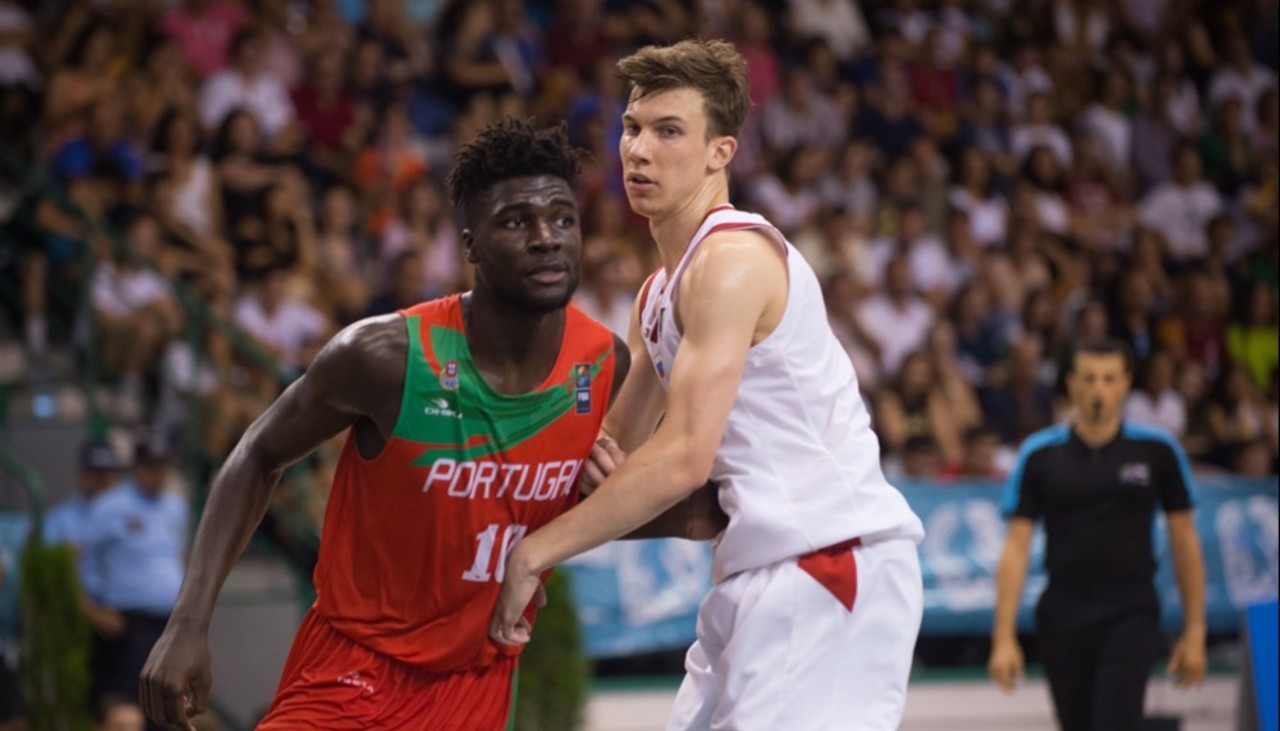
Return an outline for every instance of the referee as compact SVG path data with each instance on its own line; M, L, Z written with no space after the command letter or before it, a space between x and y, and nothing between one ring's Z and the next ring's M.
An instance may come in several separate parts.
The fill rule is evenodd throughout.
M1189 469L1185 455L1173 437L1163 431L1121 422L1121 408L1131 384L1131 356L1125 344L1109 340L1081 344L1074 352L1067 384L1075 415L1071 422L1039 431L1024 442L1008 484L1004 507L1010 521L997 575L997 594L989 672L996 683L1009 692L1023 672L1024 659L1016 637L1016 618L1027 571L1029 549L1036 519L1044 519L1047 540L1045 560L1049 581L1036 610L1037 641L1061 727L1064 731L1135 731L1142 726L1146 681L1160 651L1159 608L1153 580L1156 569L1151 528L1157 504L1165 511L1184 618L1184 630L1172 653L1167 667L1183 687L1200 682L1205 672L1204 568L1191 510Z

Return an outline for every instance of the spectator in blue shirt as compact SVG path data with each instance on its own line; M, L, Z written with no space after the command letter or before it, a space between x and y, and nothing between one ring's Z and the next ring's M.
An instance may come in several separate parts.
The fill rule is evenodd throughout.
M71 139L58 149L52 160L52 167L56 175L64 182L89 175L99 160L110 159L121 169L129 182L134 183L141 181L144 171L142 156L123 133L123 109L117 100L106 99L98 102L86 112L87 122L86 134Z
M148 654L164 628L183 579L188 531L189 511L186 499L167 489L169 480L169 451L163 440L143 441L137 448L132 480L126 481L99 496L90 507L85 549L99 572L101 603L118 613L123 624L119 635L100 638L94 657L93 680L94 698L109 693L137 700L140 673Z

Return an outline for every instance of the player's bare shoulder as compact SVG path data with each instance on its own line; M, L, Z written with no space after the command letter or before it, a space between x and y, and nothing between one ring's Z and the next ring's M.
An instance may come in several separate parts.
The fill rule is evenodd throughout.
M382 424L395 424L405 379L409 340L404 318L394 313L364 319L347 326L332 338L319 353L306 374L312 388L327 399L348 411L372 418Z
M786 247L781 240L761 229L742 229L717 232L705 238L691 257L679 284L679 315L681 320L686 318L691 308L718 310L727 305L740 308L757 316L753 344L760 341L775 329L785 312L789 290L789 278Z

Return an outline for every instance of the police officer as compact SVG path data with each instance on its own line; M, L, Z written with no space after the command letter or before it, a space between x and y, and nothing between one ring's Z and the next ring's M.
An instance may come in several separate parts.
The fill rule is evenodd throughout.
M101 603L121 617L119 633L101 638L95 653L94 696L113 694L137 701L140 672L153 645L163 631L183 578L189 519L188 501L169 489L169 450L163 439L140 442L136 449L133 477L97 497L90 507L84 547L99 576Z
M1165 512L1184 619L1183 633L1172 651L1167 670L1185 687L1204 679L1206 643L1204 571L1199 541L1193 524L1188 461L1177 441L1166 432L1121 421L1121 408L1131 384L1132 359L1126 346L1114 340L1084 343L1075 350L1067 383L1075 414L1070 422L1037 432L1024 441L1007 487L1004 507L1010 521L997 576L997 596L989 670L994 681L1008 692L1023 672L1023 656L1016 638L1016 622L1035 522L1044 519L1047 541L1045 563L1049 581L1036 610L1037 645L1046 671L1060 726L1066 731L1135 731L1141 728L1146 681L1160 651L1159 608L1153 580L1157 565L1152 546L1153 517L1157 504Z

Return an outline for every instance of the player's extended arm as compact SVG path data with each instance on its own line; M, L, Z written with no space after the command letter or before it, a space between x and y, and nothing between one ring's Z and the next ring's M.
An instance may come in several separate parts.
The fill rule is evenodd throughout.
M1030 546L1034 532L1034 520L1022 517L1013 517L1009 521L1005 542L996 575L996 599L993 626L991 655L989 661L989 672L992 679L1004 690L1011 691L1024 670L1023 654L1018 644L1016 631L1017 615L1028 569Z
M584 494L589 495L621 464L627 452L635 449L653 434L665 408L665 392L658 380L647 349L643 343L639 322L642 301L637 300L632 313L627 344L615 338L620 355L624 348L631 352L630 369L619 387L615 381L614 398L602 429L602 435L584 466L581 487ZM621 538L638 539L669 537L709 541L727 526L728 518L719 504L717 487L709 481L689 496L644 525Z
M196 533L184 581L167 626L143 669L140 700L147 715L156 722L176 728L191 728L186 716L204 712L211 682L207 630L220 588L264 515L283 470L362 417L368 417L382 428L390 428L396 416L385 413L388 393L398 394L403 382L408 337L399 315L361 321L340 332L321 352L304 375L294 383L250 426L213 481L208 501Z
M685 498L706 483L741 380L749 350L767 311L786 298L786 273L776 249L758 234L707 241L686 272L680 288L683 337L672 367L665 416L653 435L631 454L591 497L521 541L509 555L503 589L491 627L491 637L503 644L524 644L529 634L516 624L532 597L540 572L573 556L633 531Z
M1166 519L1176 578L1182 602L1183 618L1183 633L1170 655L1167 672L1178 677L1178 684L1185 687L1202 682L1206 671L1206 639L1207 627L1205 611L1205 572L1200 542L1194 526L1193 511L1189 509L1167 512Z

